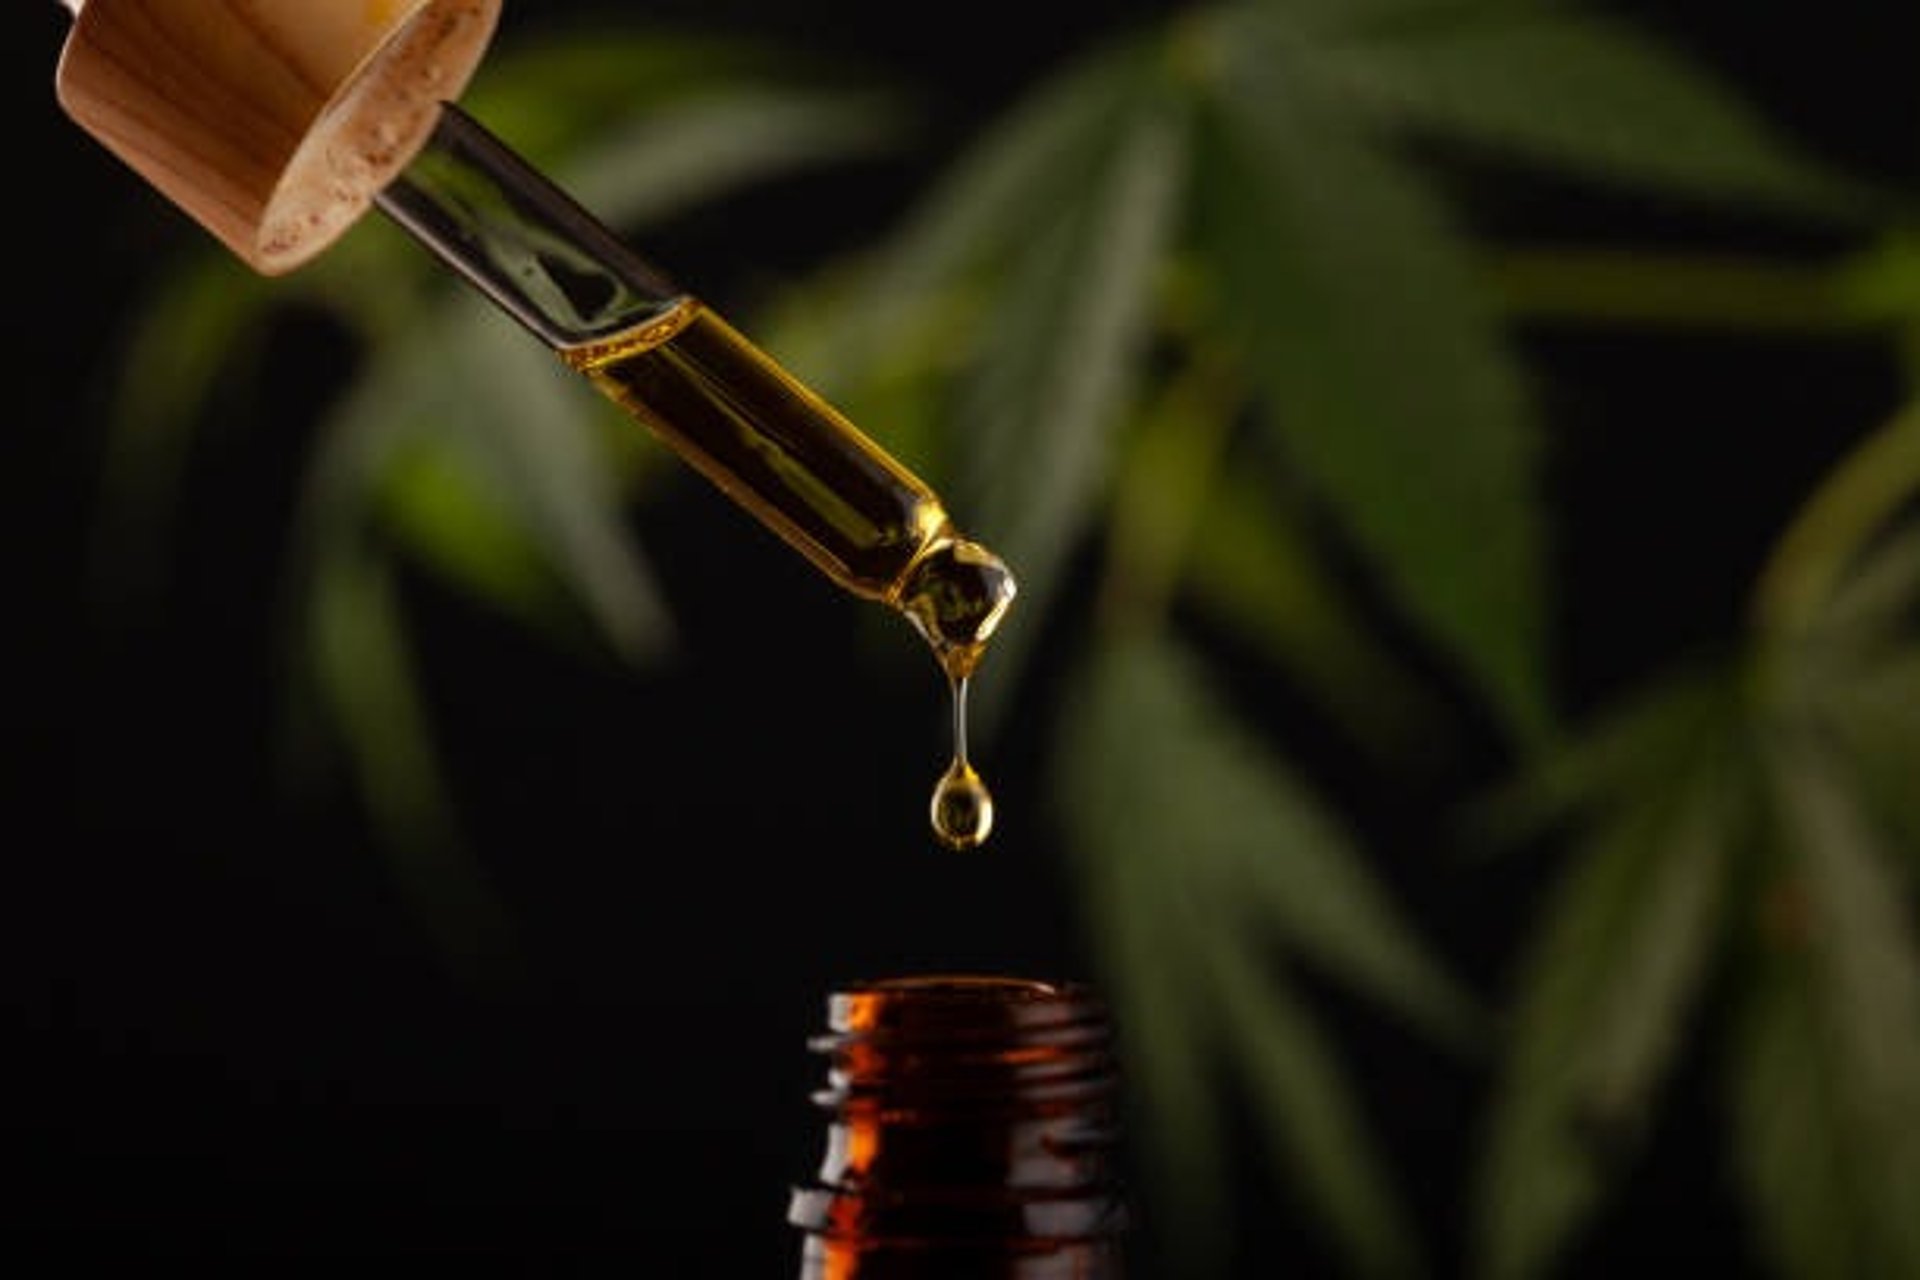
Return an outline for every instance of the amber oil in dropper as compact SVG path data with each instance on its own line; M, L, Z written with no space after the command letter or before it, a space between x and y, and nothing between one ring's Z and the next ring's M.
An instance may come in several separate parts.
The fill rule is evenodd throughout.
M1011 573L992 552L957 535L936 494L710 309L684 297L662 314L612 337L561 349L560 355L614 401L644 422L688 462L850 592L886 603L906 616L928 642L948 679L953 715L953 759L935 787L929 812L935 834L951 849L972 849L989 837L994 812L991 794L967 755L967 683L1016 590Z
M714 484L843 588L902 612L928 641L952 688L958 729L964 726L966 682L1015 594L1014 578L994 553L962 536L931 489L693 295L680 288L459 107L444 102L425 145L374 197L380 210L498 305ZM965 755L963 730L933 806L936 832L949 846L970 847L986 837L991 803Z
M993 799L967 752L967 694L970 678L1015 594L1015 581L1004 563L988 549L959 535L933 491L703 303L684 295L623 333L557 349L567 363L662 438L676 453L848 591L889 605L907 617L929 644L948 680L953 716L953 759L935 787L930 806L931 825L942 842L954 849L976 848L991 834Z

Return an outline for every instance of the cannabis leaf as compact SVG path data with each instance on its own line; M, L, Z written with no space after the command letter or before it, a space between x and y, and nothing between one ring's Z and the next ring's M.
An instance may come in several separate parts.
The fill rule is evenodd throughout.
M1217 1100L1193 1065L1216 1057L1232 1065L1291 1167L1298 1194L1316 1207L1363 1275L1409 1274L1418 1248L1384 1163L1365 1133L1364 1108L1345 1083L1333 1047L1287 984L1281 956L1320 969L1445 1040L1465 1044L1477 1021L1471 999L1452 982L1372 876L1345 826L1218 700L1198 659L1167 640L1144 635L1120 640L1096 656L1078 682L1053 767L1068 840L1091 891L1089 905L1124 1018L1142 1020L1128 1040L1147 1092L1151 1140L1169 1148L1169 1199L1203 1224L1210 1214L1206 1194L1224 1157ZM1213 1233L1197 1228L1181 1238L1202 1242Z
M1920 955L1913 936L1911 811L1886 783L1920 769L1920 740L1905 729L1917 704L1882 701L1914 690L1920 534L1897 515L1920 489L1920 468L1888 465L1911 450L1911 413L1868 435L1816 491L1779 543L1756 592L1755 633L1735 659L1657 690L1541 765L1528 802L1505 813L1574 832L1564 888L1538 920L1481 1172L1478 1273L1498 1278L1548 1275L1635 1156L1656 1087L1682 1051L1701 1053L1692 1011L1710 974L1729 991L1739 1025L1723 1046L1740 1171L1765 1243L1785 1276L1914 1274L1920 1255L1910 1207L1920 1186Z

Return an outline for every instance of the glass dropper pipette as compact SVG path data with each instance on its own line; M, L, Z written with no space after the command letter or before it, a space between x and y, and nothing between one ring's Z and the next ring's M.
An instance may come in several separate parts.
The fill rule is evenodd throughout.
M960 536L934 491L696 298L682 290L457 106L443 105L433 134L408 167L375 197L379 208L674 448L678 454L850 592L898 607L923 631L944 666L967 675L1012 595L1012 579L994 555Z
M1014 594L1014 578L993 552L959 535L934 491L697 299L681 290L463 111L446 104L424 149L375 199L378 207L675 449L678 454L845 588L899 609L931 644L952 685L955 756L936 788L929 810L936 833L949 845L968 848L986 839L995 814L990 794L967 757L966 683Z
M843 588L903 613L929 643L952 685L957 727L963 726L966 684L1015 594L1014 577L994 553L960 534L934 491L695 297L685 292L453 103L491 39L500 0L393 0L377 5L326 5L307 0L71 0L61 0L76 19L56 79L61 101L72 117L263 274L291 270L325 248L370 205L375 205ZM931 811L943 841L964 848L985 839L993 809L956 733L956 758L937 789Z

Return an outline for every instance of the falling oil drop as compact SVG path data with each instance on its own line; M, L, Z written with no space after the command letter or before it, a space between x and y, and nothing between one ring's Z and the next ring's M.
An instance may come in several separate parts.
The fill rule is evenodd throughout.
M991 832L994 818L994 803L989 789L968 760L966 738L967 677L950 676L954 723L954 754L948 768L936 785L929 807L934 832L946 846L955 850L973 849L983 843Z
M970 762L967 747L967 684L990 639L1012 602L1017 589L1013 575L998 557L982 545L952 536L939 538L919 559L903 583L895 603L929 643L948 680L952 699L953 759L933 791L930 809L933 830L941 842L955 851L975 848L989 838L995 811L990 791Z

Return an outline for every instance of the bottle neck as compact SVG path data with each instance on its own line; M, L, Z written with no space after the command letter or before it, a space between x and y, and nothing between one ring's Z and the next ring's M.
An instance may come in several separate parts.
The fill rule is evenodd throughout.
M896 1277L965 1276L985 1280L1112 1280L1120 1275L1124 1203L1118 1170L1119 1098L1110 1024L1104 1006L1083 988L986 977L892 979L842 990L829 1000L829 1031L809 1043L829 1060L828 1083L813 1099L829 1116L826 1149L815 1181L794 1191L788 1217L803 1233L802 1280L892 1280Z

